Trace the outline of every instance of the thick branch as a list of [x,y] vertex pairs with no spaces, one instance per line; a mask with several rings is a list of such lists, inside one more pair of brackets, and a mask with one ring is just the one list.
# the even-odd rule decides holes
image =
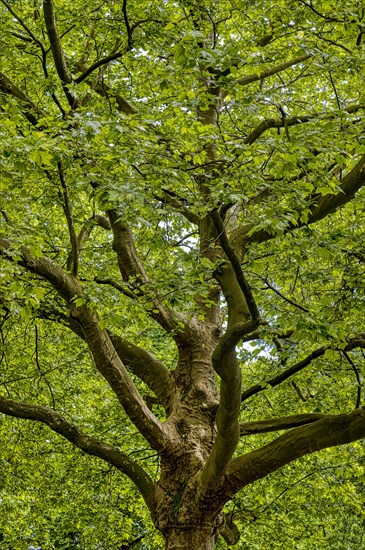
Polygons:
[[[253,333],[257,325],[251,320],[246,322],[238,322],[234,324],[231,328],[228,328],[224,335],[220,339],[218,344],[214,352],[213,360],[217,365],[224,361],[224,357],[230,350],[234,349],[240,340],[249,341],[253,339],[257,339],[259,337],[259,333]],[[250,338],[249,335],[252,333]]]
[[308,219],[308,224],[316,222],[334,211],[341,206],[345,204],[355,196],[356,192],[360,190],[365,184],[365,155],[363,155],[355,166],[341,180],[340,191],[336,194],[329,194],[319,198]]
[[161,423],[150,410],[145,403],[133,382],[124,364],[117,353],[106,330],[100,328],[97,317],[85,305],[77,308],[72,308],[72,315],[82,327],[86,341],[93,356],[97,368],[108,382],[130,419],[154,449],[160,451],[166,448],[169,442],[168,432],[166,426]]
[[82,288],[78,281],[66,273],[59,265],[45,257],[33,257],[27,247],[23,246],[18,250],[14,250],[11,241],[6,239],[0,239],[0,254],[11,260],[14,254],[22,255],[16,262],[28,270],[38,275],[49,282],[67,303],[71,304],[74,299],[81,296],[83,292]]
[[138,284],[148,283],[148,278],[143,266],[138,256],[133,237],[130,227],[125,222],[122,218],[121,214],[115,210],[109,210],[107,213],[110,221],[114,237],[113,242],[113,249],[117,254],[119,269],[124,281],[128,281],[131,279]]
[[40,112],[37,106],[31,101],[29,97],[20,90],[4,73],[0,71],[0,92],[5,94],[10,95],[24,103],[26,109],[23,113],[26,118],[32,125],[36,125],[40,116]]
[[240,430],[238,419],[240,410],[241,373],[234,349],[229,351],[220,363],[215,364],[213,359],[214,368],[221,379],[220,396],[220,401],[216,416],[217,436],[211,452],[200,475],[199,481],[198,492],[202,500],[206,499],[225,473],[229,465],[239,440]]
[[[365,184],[365,155],[363,155],[356,164],[340,181],[340,189],[338,193],[313,198],[312,205],[310,209],[310,213],[306,222],[302,221],[298,221],[294,223],[289,223],[285,232],[290,232],[299,228],[316,222],[337,210],[340,207],[344,205],[352,199],[355,195]],[[252,227],[248,225],[247,226],[239,228],[231,239],[234,244],[235,248],[245,248],[250,244],[254,242],[259,243],[265,242],[276,237],[276,235],[265,230],[252,231]]]
[[284,62],[269,69],[264,70],[260,73],[253,73],[249,75],[244,76],[234,81],[234,84],[244,86],[253,82],[263,80],[271,76],[279,73],[289,68],[305,61],[311,58],[311,54],[305,54],[295,58],[286,62]]
[[264,447],[233,460],[225,480],[225,485],[228,489],[226,495],[232,496],[246,485],[264,477],[291,462],[303,456],[326,448],[350,443],[365,437],[365,409],[363,408],[348,414],[343,414],[322,419],[300,428],[296,428],[281,436]]
[[[285,370],[278,375],[261,384],[257,384],[246,390],[242,394],[242,402],[259,393],[269,386],[274,387],[280,384],[309,365],[315,359],[324,355],[327,349],[331,349],[331,346],[324,346],[312,352],[306,357]],[[342,349],[345,351],[350,351],[358,347],[365,348],[365,334],[361,334],[356,337],[349,339],[349,343]]]
[[[171,383],[170,372],[161,361],[156,358],[153,354],[141,347],[136,345],[116,334],[108,330],[108,334],[119,357],[128,370],[134,375],[145,383],[156,395],[159,403],[168,410],[171,396]],[[59,323],[73,331],[80,338],[85,340],[85,335],[81,325],[75,319],[56,309],[52,306],[48,307],[43,303],[37,310],[36,313],[40,318]]]
[[353,105],[339,112],[316,113],[305,115],[301,115],[294,117],[283,117],[279,119],[266,119],[259,123],[257,127],[248,134],[244,139],[244,143],[251,145],[253,143],[267,130],[273,128],[283,128],[297,125],[309,122],[315,122],[319,120],[325,120],[337,118],[342,113],[347,113],[349,114],[354,113],[364,108],[364,105]]
[[100,458],[114,466],[130,478],[132,482],[136,485],[150,510],[153,509],[155,491],[155,487],[151,479],[145,471],[125,454],[118,449],[109,445],[93,436],[89,436],[83,433],[74,425],[67,421],[57,412],[48,408],[17,401],[0,396],[0,412],[15,417],[41,422],[47,425],[55,432],[59,434],[86,453]]
[[330,417],[329,415],[314,413],[309,413],[305,414],[301,414],[257,421],[240,423],[240,435],[242,436],[265,433],[276,431],[285,430],[309,424],[321,419]]
[[158,360],[153,354],[142,348],[117,335],[110,333],[110,337],[115,349],[119,356],[130,371],[143,381],[156,395],[160,404],[162,404],[168,411],[172,394],[172,386],[170,374],[168,370],[161,361]]
[[[165,448],[169,441],[166,427],[162,425],[148,408],[131,379],[125,366],[116,352],[106,330],[101,329],[97,315],[90,310],[85,302],[82,288],[77,280],[63,271],[61,267],[46,258],[34,258],[26,247],[20,247],[22,258],[17,263],[48,281],[69,305],[72,318],[81,325],[85,340],[93,356],[96,367],[108,382],[130,419],[154,449],[159,450]],[[0,239],[0,253],[8,258],[12,259],[10,241]],[[82,305],[77,306],[77,299],[82,300]]]
[[146,310],[152,318],[156,320],[167,332],[171,332],[179,327],[176,319],[183,321],[182,316],[176,312],[172,312],[168,307],[164,306],[154,292],[150,281],[139,257],[135,246],[133,236],[130,228],[121,217],[119,213],[115,210],[109,210],[108,215],[111,225],[114,237],[113,242],[113,249],[116,253],[120,272],[124,281],[131,283],[132,289],[136,297],[142,298],[142,302]]
[[65,95],[69,104],[72,109],[76,108],[78,104],[76,97],[70,91],[67,85],[72,83],[72,77],[67,65],[66,60],[61,43],[61,38],[58,31],[55,9],[53,0],[44,0],[43,5],[43,9],[45,22],[55,66],[57,73],[63,85]]
[[232,267],[238,284],[244,296],[252,321],[256,324],[258,324],[260,317],[259,313],[251,288],[244,275],[242,270],[240,261],[228,238],[222,221],[218,211],[214,210],[210,215],[217,232],[219,241],[223,250],[230,262]]
[[67,66],[60,39],[57,27],[55,8],[53,0],[44,0],[43,5],[44,16],[48,37],[49,37],[50,45],[56,68],[59,78],[64,84],[68,84],[72,83],[72,78]]

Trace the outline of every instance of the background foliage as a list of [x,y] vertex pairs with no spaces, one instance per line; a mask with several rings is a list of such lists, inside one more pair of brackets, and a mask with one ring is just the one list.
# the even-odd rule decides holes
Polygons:
[[[167,304],[184,313],[194,311],[204,319],[195,299],[206,305],[215,266],[199,254],[199,241],[194,220],[221,204],[239,204],[238,218],[254,241],[261,231],[271,236],[247,249],[243,265],[264,319],[268,322],[257,339],[238,348],[244,387],[263,384],[322,345],[329,349],[292,379],[273,389],[270,385],[243,406],[242,421],[311,412],[335,414],[358,407],[364,372],[363,351],[343,352],[348,336],[364,332],[365,297],[364,288],[364,189],[339,211],[309,226],[313,200],[338,193],[340,181],[365,153],[364,111],[365,11],[360,1],[275,1],[134,2],[57,0],[58,25],[71,79],[66,88],[59,78],[49,48],[41,1],[1,1],[0,158],[2,202],[2,229],[15,245],[11,255],[16,262],[19,246],[26,244],[34,255],[45,255],[65,267],[70,259],[70,239],[106,209],[116,208],[129,224],[152,281],[151,288]],[[0,484],[0,549],[115,549],[144,535],[133,548],[157,549],[163,546],[134,487],[125,477],[97,459],[86,456],[43,426],[1,415]],[[51,323],[53,309],[65,313],[64,305],[49,285],[15,264],[1,260],[2,342],[0,380],[3,395],[54,408],[88,434],[99,436],[137,459],[155,479],[159,472],[159,460],[127,418],[102,376],[97,372],[87,347],[62,324]],[[365,448],[362,440],[351,445],[303,458],[253,485],[226,506],[241,531],[240,548],[352,549],[364,547],[365,513]],[[87,293],[89,306],[98,311],[103,324],[162,358],[171,370],[178,357],[173,339],[162,330],[148,314],[153,307],[148,296],[135,301],[117,291],[112,284],[119,276],[110,233],[97,224],[82,245],[78,275]],[[223,91],[218,124],[201,124],[211,105],[216,77]],[[248,451],[273,439],[270,433],[243,440],[237,451]],[[304,59],[274,74],[262,76],[262,72],[300,56]],[[201,180],[208,175],[212,179],[209,196],[201,192]],[[87,75],[86,69],[107,56],[115,56]],[[217,159],[211,166],[207,151],[214,145]],[[222,327],[227,321],[226,304],[221,302]],[[135,377],[139,391],[146,397],[148,389]],[[272,121],[261,135],[258,130],[264,121]],[[154,413],[163,419],[165,412],[154,406]],[[287,332],[288,336],[278,341],[273,335]],[[217,548],[227,547],[221,539]]]

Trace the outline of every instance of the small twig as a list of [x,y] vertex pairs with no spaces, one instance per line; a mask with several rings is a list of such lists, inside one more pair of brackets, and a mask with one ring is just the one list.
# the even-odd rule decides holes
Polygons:
[[340,111],[342,107],[341,104],[338,94],[337,89],[334,82],[331,71],[329,71],[329,75],[330,81],[334,91],[338,108]]
[[283,300],[299,309],[307,313],[309,313],[309,309],[305,308],[305,307],[298,304],[289,298],[282,294],[282,293],[269,283],[268,278],[265,278],[265,283],[269,289],[282,298]]
[[351,366],[352,370],[354,371],[357,383],[357,396],[356,400],[355,409],[356,409],[360,408],[361,400],[361,382],[359,369],[354,362],[347,352],[346,350],[341,350],[342,353],[348,362]]
[[38,326],[36,323],[35,328],[35,360],[37,368],[39,371],[41,376],[44,380],[50,392],[52,401],[52,406],[54,410],[55,408],[55,400],[53,391],[52,387],[42,369],[40,365],[39,354],[39,339],[38,330]]
[[78,259],[79,253],[78,240],[75,229],[73,220],[72,211],[72,207],[66,182],[62,166],[59,161],[57,164],[60,182],[61,182],[63,201],[63,207],[65,214],[67,222],[69,232],[71,247],[71,254],[68,258],[67,263],[67,268],[73,276],[77,276],[78,270]]
[[[1,2],[8,10],[23,28],[35,43],[41,48],[42,52],[45,52],[44,47],[42,43],[40,42],[29,28],[24,22],[21,17],[16,14],[9,3],[8,2],[4,0],[0,0]],[[26,41],[26,38],[21,35],[16,36]]]
[[116,281],[110,278],[103,278],[95,277],[94,281],[99,284],[102,284],[109,285],[119,291],[119,292],[132,299],[135,300],[138,298],[136,294],[131,290],[120,284]]

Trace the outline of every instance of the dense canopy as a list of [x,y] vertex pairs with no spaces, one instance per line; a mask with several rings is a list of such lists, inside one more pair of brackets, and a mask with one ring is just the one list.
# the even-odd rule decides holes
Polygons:
[[0,0],[0,169],[1,173],[0,388],[0,550],[160,548],[210,550],[236,544],[241,548],[344,548],[344,540],[358,549],[364,542],[365,410],[363,392],[365,336],[365,87],[365,9],[361,0],[171,1]]

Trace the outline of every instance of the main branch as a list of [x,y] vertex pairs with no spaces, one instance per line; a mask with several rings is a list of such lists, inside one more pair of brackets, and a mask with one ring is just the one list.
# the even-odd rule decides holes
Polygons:
[[[165,449],[169,444],[170,440],[167,428],[154,415],[148,408],[130,377],[126,368],[115,349],[106,330],[101,328],[97,314],[88,308],[87,299],[79,282],[73,277],[69,275],[58,265],[46,258],[34,258],[26,247],[21,247],[20,252],[22,258],[14,260],[21,266],[48,281],[68,305],[72,317],[80,326],[95,362],[96,367],[108,382],[130,419],[155,450]],[[0,239],[0,253],[10,260],[15,256],[9,240]]]
[[129,226],[123,219],[121,215],[118,211],[111,209],[108,214],[113,233],[113,249],[116,253],[120,272],[124,282],[130,283],[131,289],[136,297],[141,299],[144,306],[149,315],[159,323],[167,332],[171,332],[175,330],[181,330],[181,326],[183,322],[183,317],[177,312],[164,305],[157,295],[140,259],[135,245],[133,235]]
[[232,461],[225,480],[229,496],[232,496],[246,485],[266,476],[287,464],[303,456],[326,448],[350,443],[365,437],[365,409],[363,408],[348,414],[327,417],[300,428],[296,428],[281,436],[262,448],[247,454]]
[[0,396],[0,412],[10,416],[41,422],[47,425],[54,431],[88,454],[98,457],[112,465],[128,476],[131,481],[136,485],[150,510],[152,510],[154,501],[155,487],[151,479],[145,471],[125,454],[118,449],[109,445],[95,437],[84,434],[73,424],[65,420],[57,411],[44,407],[23,402],[17,401]]
[[[340,207],[348,203],[365,184],[365,155],[363,155],[356,164],[340,181],[339,189],[338,193],[319,196],[312,199],[312,204],[307,221],[297,221],[288,223],[285,232],[290,232],[307,225],[315,223],[330,214],[334,212]],[[261,243],[275,238],[276,235],[265,230],[260,230],[254,231],[251,225],[247,225],[237,229],[231,239],[236,249],[245,249],[250,243]]]

